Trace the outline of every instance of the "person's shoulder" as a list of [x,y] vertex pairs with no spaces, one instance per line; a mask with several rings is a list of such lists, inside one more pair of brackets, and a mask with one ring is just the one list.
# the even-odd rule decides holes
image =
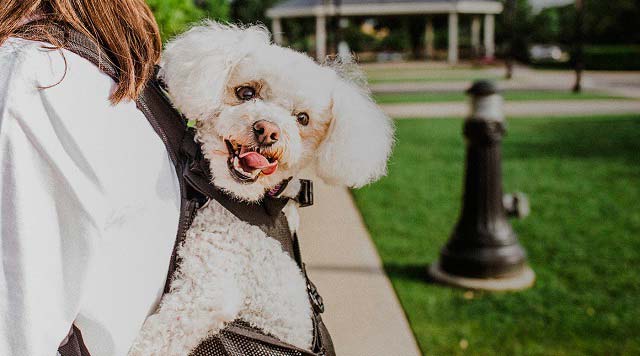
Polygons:
[[42,88],[54,88],[63,94],[71,96],[77,95],[77,91],[84,86],[90,88],[107,88],[102,91],[90,90],[85,95],[106,96],[103,100],[107,100],[110,88],[113,83],[110,77],[104,74],[91,62],[66,49],[54,48],[49,43],[28,40],[20,38],[10,37],[0,47],[0,98],[23,96],[38,96]]
[[9,37],[0,46],[0,58],[7,60],[13,60],[24,59],[30,53],[35,53],[36,49],[44,45],[44,43],[28,40],[22,38],[14,37]]
[[0,63],[12,63],[13,65],[34,64],[41,63],[46,60],[50,59],[52,54],[55,50],[51,48],[51,45],[43,42],[35,41],[14,37],[9,37],[5,42],[0,45]]
[[51,81],[63,74],[66,65],[59,52],[46,43],[28,40],[20,38],[10,37],[0,46],[0,85],[6,89],[8,87],[18,87],[22,86],[35,88]]

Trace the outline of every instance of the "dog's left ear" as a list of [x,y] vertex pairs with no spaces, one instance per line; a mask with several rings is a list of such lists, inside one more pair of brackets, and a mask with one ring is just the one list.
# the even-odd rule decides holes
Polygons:
[[332,120],[327,135],[321,144],[318,151],[316,173],[329,183],[345,185],[351,187],[360,187],[377,179],[386,174],[387,163],[394,141],[394,128],[390,119],[372,100],[363,90],[348,82],[343,79],[338,79],[332,96]]
[[180,35],[168,43],[162,55],[160,75],[167,85],[172,101],[177,108],[190,119],[207,119],[218,107],[222,100],[228,81],[229,77],[236,65],[252,51],[269,45],[270,41],[269,33],[264,27],[258,26],[243,27],[222,24],[212,21],[205,21],[199,25]]

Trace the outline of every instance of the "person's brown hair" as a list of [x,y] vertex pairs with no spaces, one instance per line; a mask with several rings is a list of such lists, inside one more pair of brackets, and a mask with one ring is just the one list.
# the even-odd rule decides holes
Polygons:
[[[0,45],[9,37],[14,36],[36,40],[48,39],[56,48],[65,47],[47,32],[48,25],[55,23],[69,26],[88,37],[104,50],[118,70],[117,88],[110,99],[114,104],[124,99],[135,99],[143,88],[145,83],[153,73],[153,68],[159,59],[162,45],[157,25],[153,15],[144,0],[0,0]],[[25,22],[36,19],[36,24],[31,25]]]

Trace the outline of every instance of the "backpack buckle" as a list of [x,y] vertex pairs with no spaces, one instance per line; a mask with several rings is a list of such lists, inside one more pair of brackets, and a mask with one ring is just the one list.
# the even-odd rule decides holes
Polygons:
[[302,266],[302,270],[304,274],[306,282],[308,294],[312,305],[316,313],[323,313],[325,309],[323,299],[319,293],[316,286],[311,281],[308,276],[304,263]]
[[313,185],[313,181],[306,179],[299,179],[301,185],[300,190],[295,200],[297,201],[300,207],[306,207],[310,206],[314,204]]
[[314,307],[318,313],[323,313],[325,309],[323,301],[323,299],[312,282],[308,280],[307,283],[307,287],[309,295],[309,296]]

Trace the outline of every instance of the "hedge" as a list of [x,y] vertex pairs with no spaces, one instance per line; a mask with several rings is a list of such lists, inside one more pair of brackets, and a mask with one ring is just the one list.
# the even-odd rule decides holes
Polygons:
[[585,68],[589,70],[640,70],[640,46],[627,45],[629,46],[589,46],[585,47],[584,58]]
[[[605,46],[601,45],[597,46],[592,45],[590,46],[585,46],[584,53],[584,62],[586,70],[640,70],[640,46],[634,45],[613,45]],[[532,62],[533,67],[549,69],[568,69],[573,68],[573,61],[567,62]]]

